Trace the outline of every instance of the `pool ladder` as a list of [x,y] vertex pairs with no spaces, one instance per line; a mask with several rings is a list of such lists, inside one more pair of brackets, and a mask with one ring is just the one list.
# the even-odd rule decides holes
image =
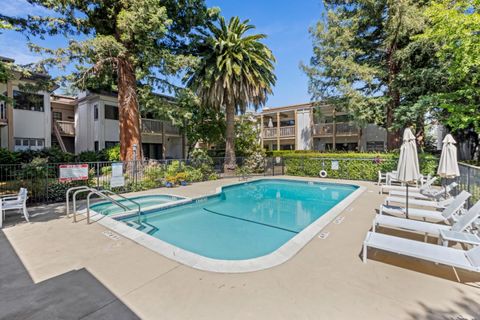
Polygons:
[[94,194],[108,201],[124,210],[124,212],[133,211],[133,210],[116,200],[111,196],[116,196],[129,202],[133,204],[137,207],[137,215],[138,221],[140,220],[141,210],[140,204],[133,200],[116,193],[110,190],[99,190],[86,186],[79,187],[73,187],[67,190],[66,195],[66,213],[67,219],[70,215],[70,211],[69,198],[70,192],[75,191],[73,195],[73,221],[77,222],[76,216],[77,212],[76,207],[76,198],[79,193],[89,192],[87,199],[87,224],[90,224],[90,197]]

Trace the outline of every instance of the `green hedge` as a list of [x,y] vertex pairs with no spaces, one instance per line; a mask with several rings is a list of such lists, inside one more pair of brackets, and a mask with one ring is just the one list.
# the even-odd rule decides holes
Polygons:
[[[398,154],[352,153],[290,153],[280,154],[274,153],[273,156],[282,156],[284,160],[286,174],[296,176],[313,176],[318,177],[321,170],[326,170],[329,178],[374,181],[378,180],[378,171],[389,172],[397,168]],[[437,158],[429,154],[420,154],[419,157],[421,169],[421,173],[425,175],[435,175],[438,162]],[[338,170],[331,170],[332,161],[338,161]]]

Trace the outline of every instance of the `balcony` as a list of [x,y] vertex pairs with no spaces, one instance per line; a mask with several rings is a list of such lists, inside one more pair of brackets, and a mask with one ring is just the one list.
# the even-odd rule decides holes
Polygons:
[[174,127],[172,124],[166,121],[151,119],[141,119],[142,128],[142,133],[144,134],[161,135],[165,129],[165,135],[180,135],[180,131],[179,128]]
[[[336,124],[336,136],[358,136],[359,132],[358,128],[354,125],[348,122],[340,122]],[[313,134],[317,137],[333,137],[333,123],[325,123],[323,124],[314,124],[314,130]]]
[[[295,137],[295,126],[283,126],[285,127],[280,127],[280,138],[291,138]],[[264,128],[263,131],[263,138],[266,139],[276,139],[277,137],[277,128]]]
[[75,123],[72,121],[66,121],[54,120],[56,124],[60,135],[63,136],[71,136],[69,137],[75,136]]
[[7,120],[7,108],[4,102],[2,101],[0,101],[0,126],[4,126],[7,125],[8,121]]

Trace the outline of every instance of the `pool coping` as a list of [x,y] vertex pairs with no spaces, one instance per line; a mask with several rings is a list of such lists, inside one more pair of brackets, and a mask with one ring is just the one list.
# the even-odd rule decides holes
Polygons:
[[[274,267],[284,263],[295,256],[304,247],[325,227],[329,224],[367,189],[365,187],[352,183],[347,183],[323,182],[322,183],[332,184],[351,185],[359,187],[340,202],[276,250],[269,254],[257,258],[242,260],[224,260],[209,258],[180,248],[128,226],[124,223],[109,216],[105,216],[98,214],[91,216],[91,221],[96,222],[109,229],[141,245],[170,259],[196,269],[213,272],[224,273],[242,273],[258,271]],[[292,178],[262,177],[246,181],[241,181],[237,183],[233,183],[223,186],[217,188],[215,193],[195,198],[189,198],[172,203],[168,203],[162,208],[166,208],[220,194],[223,188],[260,180],[279,180],[307,182],[321,182],[317,180],[301,180]]]

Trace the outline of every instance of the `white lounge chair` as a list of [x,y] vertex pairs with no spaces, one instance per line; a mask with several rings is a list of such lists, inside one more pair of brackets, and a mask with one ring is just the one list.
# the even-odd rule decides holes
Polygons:
[[4,197],[0,199],[0,214],[2,215],[2,219],[0,219],[0,228],[2,225],[3,221],[5,218],[5,212],[8,210],[18,210],[22,211],[22,213],[27,222],[29,222],[29,214],[26,206],[26,202],[28,198],[28,192],[26,188],[21,188],[17,196],[10,196]]
[[457,232],[464,232],[480,215],[480,200],[473,207],[469,209],[467,213],[458,217],[458,220],[454,222],[451,226],[427,222],[418,221],[382,215],[377,215],[373,222],[373,231],[374,233],[377,226],[398,229],[425,234],[425,238],[430,235],[431,236],[439,237],[442,230],[447,230]]
[[480,246],[477,246],[467,251],[418,241],[411,240],[379,233],[368,232],[363,244],[362,260],[365,264],[367,260],[367,248],[374,248],[399,254],[433,262],[453,267],[458,281],[461,282],[455,268],[459,268],[480,273]]
[[[471,194],[466,191],[462,191],[459,195],[457,195],[449,205],[442,211],[430,210],[414,208],[409,208],[409,218],[413,218],[422,219],[434,222],[441,222],[439,221],[447,222],[465,206],[466,201],[470,198]],[[406,207],[397,206],[381,205],[379,211],[380,215],[384,214],[388,214],[396,216],[406,217]]]
[[[421,206],[426,207],[430,207],[439,209],[443,209],[447,207],[453,200],[453,198],[450,198],[438,201],[430,200],[424,200],[416,199],[408,197],[408,204],[411,205]],[[385,199],[384,203],[385,205],[389,205],[392,203],[406,204],[407,197],[396,197],[390,196]]]
[[[455,182],[453,182],[444,188],[437,190],[422,190],[418,192],[410,192],[410,188],[408,193],[409,197],[418,199],[423,200],[434,200],[439,201],[445,198],[446,193],[448,195],[459,185]],[[389,196],[393,196],[406,197],[406,190],[402,191],[394,190],[389,192]]]
[[[436,177],[429,178],[420,188],[416,187],[409,187],[409,192],[424,192],[429,191],[432,185],[437,179]],[[385,186],[381,186],[380,191],[380,193],[388,192],[393,191],[406,191],[406,186],[397,186],[387,185]]]

